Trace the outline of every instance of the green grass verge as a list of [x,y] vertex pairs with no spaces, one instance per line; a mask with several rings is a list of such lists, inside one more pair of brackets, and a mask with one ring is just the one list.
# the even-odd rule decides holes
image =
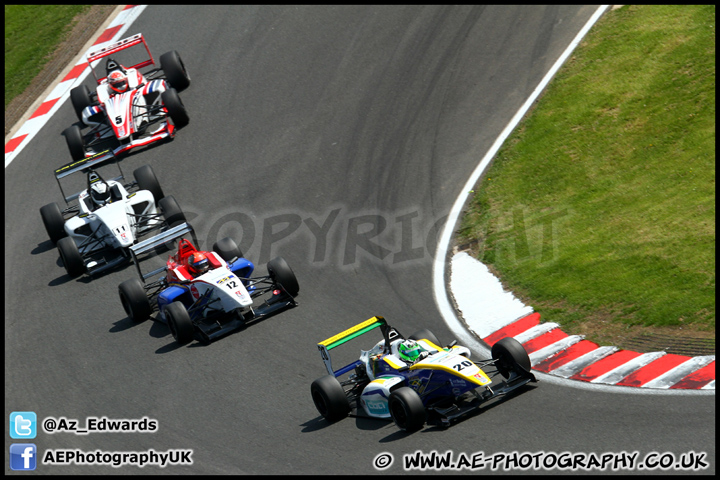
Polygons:
[[5,5],[5,108],[10,101],[23,92],[31,82],[40,72],[57,46],[62,41],[73,26],[73,18],[89,9],[91,5]]
[[475,243],[474,254],[498,274],[504,284],[549,321],[559,322],[567,333],[599,334],[612,327],[634,325],[714,332],[715,316],[715,6],[625,6],[604,16],[575,51],[534,108],[501,149],[478,186],[458,233],[458,243]]

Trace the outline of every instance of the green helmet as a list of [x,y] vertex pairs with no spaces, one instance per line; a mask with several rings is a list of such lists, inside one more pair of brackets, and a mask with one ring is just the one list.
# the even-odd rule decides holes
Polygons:
[[414,363],[419,358],[420,354],[423,349],[418,343],[413,340],[405,340],[399,344],[398,351],[399,355],[402,360],[409,363]]

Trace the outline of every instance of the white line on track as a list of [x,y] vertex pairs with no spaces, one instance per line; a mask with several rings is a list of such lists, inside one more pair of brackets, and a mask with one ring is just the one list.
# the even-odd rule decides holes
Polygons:
[[[455,227],[470,192],[497,152],[509,135],[516,127],[535,101],[570,55],[592,27],[606,11],[610,5],[601,5],[580,31],[504,129],[468,179],[451,210],[439,240],[433,263],[433,287],[436,304],[446,324],[457,338],[459,343],[486,357],[489,355],[489,351],[465,326],[457,316],[454,308],[449,301],[445,278],[447,254]],[[661,390],[619,386],[591,384],[586,382],[565,379],[535,371],[534,374],[543,382],[584,389],[606,392],[636,394],[680,395],[714,395],[714,391],[700,390]]]

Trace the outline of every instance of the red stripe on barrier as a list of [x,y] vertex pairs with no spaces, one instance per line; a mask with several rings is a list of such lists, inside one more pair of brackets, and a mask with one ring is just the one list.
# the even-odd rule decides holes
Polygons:
[[483,339],[487,344],[491,346],[501,339],[507,337],[512,337],[521,333],[540,323],[540,313],[532,313],[494,332]]
[[79,77],[88,66],[88,62],[84,62],[86,63],[79,64],[72,68],[70,72],[66,75],[62,82],[66,81],[73,80]]
[[5,146],[5,154],[7,154],[13,152],[17,147],[27,136],[27,134],[25,134],[20,136],[12,138]]
[[626,377],[616,385],[639,387],[665,373],[673,368],[690,359],[690,357],[672,354],[667,354],[642,367]]
[[552,330],[524,343],[523,345],[528,354],[532,353],[560,340],[569,336],[557,327]]
[[123,10],[124,11],[135,7],[138,5],[126,5]]
[[57,102],[60,98],[55,98],[57,99],[50,100],[42,103],[31,116],[30,119],[35,118],[39,116],[47,114],[50,110]]
[[110,41],[114,36],[122,27],[124,25],[116,25],[118,26],[108,28],[101,34],[93,45],[96,45]]
[[573,345],[553,356],[533,366],[533,369],[543,372],[549,372],[587,353],[597,349],[599,345],[586,340],[581,340],[581,341]]
[[715,380],[715,361],[712,361],[710,364],[688,375],[678,382],[670,387],[670,389],[698,389]]
[[595,362],[576,374],[570,377],[571,380],[591,381],[592,380],[641,355],[641,353],[624,350],[621,350]]

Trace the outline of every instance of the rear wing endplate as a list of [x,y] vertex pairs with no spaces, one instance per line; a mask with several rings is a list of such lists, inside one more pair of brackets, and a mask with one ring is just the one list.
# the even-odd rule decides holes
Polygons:
[[177,240],[190,233],[196,245],[198,242],[193,228],[189,223],[185,222],[138,243],[128,248],[129,249],[133,262],[136,266],[139,275],[144,282],[149,278],[165,271],[165,266],[144,274],[143,274],[140,268],[139,256],[152,251],[168,242]]
[[354,363],[342,368],[335,372],[332,367],[329,351],[359,336],[369,332],[377,328],[381,328],[386,341],[386,346],[389,343],[387,337],[387,323],[383,316],[375,316],[317,344],[323,361],[329,374],[337,377],[347,372],[346,368],[354,365]]

